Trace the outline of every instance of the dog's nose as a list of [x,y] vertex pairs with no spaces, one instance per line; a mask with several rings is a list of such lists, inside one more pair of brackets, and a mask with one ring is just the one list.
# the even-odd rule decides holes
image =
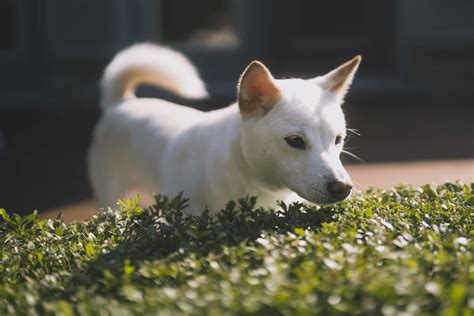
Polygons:
[[349,182],[336,181],[332,182],[329,182],[327,186],[328,190],[332,196],[338,200],[344,200],[351,192],[353,185]]

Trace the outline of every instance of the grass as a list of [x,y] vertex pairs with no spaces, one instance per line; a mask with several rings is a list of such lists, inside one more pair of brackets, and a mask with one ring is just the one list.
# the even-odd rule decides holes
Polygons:
[[186,200],[179,196],[173,199],[157,196],[155,207],[144,210],[137,206],[136,201],[120,201],[116,209],[103,210],[91,221],[67,224],[60,220],[39,220],[35,213],[22,217],[0,210],[0,314],[34,315],[39,314],[71,315],[78,314],[112,315],[147,314],[174,315],[186,314],[195,315],[250,314],[265,315],[357,314],[372,315],[473,315],[474,305],[474,209],[474,194],[471,186],[448,183],[435,188],[426,185],[420,188],[399,187],[385,191],[370,191],[353,197],[348,202],[326,207],[307,207],[297,204],[289,206],[280,203],[276,210],[255,209],[253,197],[229,203],[226,209],[215,215],[205,212],[200,216],[187,216],[185,212]]

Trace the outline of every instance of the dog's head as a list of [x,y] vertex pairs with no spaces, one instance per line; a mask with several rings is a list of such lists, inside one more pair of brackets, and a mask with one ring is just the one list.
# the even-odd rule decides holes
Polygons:
[[341,105],[361,60],[360,55],[323,76],[308,80],[298,79],[276,80],[262,63],[255,61],[248,66],[240,78],[238,89],[238,97],[239,107],[242,118],[242,148],[244,157],[252,169],[265,184],[276,189],[286,187],[294,191],[303,198],[314,203],[325,204],[343,200],[349,196],[352,188],[352,182],[347,172],[341,164],[340,157],[346,134],[345,120]]

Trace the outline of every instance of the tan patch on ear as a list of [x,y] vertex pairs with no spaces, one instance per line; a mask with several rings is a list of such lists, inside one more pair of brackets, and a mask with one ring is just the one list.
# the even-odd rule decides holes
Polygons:
[[243,115],[247,115],[259,112],[267,113],[272,107],[281,97],[281,92],[275,84],[274,79],[269,70],[261,62],[253,61],[244,71],[239,81],[238,90],[238,99],[240,111]]
[[334,70],[324,76],[326,80],[327,88],[331,91],[336,94],[345,94],[347,90],[352,82],[355,73],[362,59],[360,54],[349,61],[343,64]]

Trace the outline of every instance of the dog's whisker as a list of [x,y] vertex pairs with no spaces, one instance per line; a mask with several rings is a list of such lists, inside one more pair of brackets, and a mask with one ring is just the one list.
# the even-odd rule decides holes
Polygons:
[[347,154],[347,155],[352,157],[363,163],[365,163],[365,161],[356,155],[346,150],[342,150],[342,153]]
[[345,150],[351,150],[358,149],[361,147],[344,147]]
[[352,180],[352,182],[354,185],[354,189],[358,191],[360,191],[361,184],[358,182],[354,180]]
[[347,131],[358,136],[361,136],[360,132],[356,129],[349,128],[345,130],[347,130]]

